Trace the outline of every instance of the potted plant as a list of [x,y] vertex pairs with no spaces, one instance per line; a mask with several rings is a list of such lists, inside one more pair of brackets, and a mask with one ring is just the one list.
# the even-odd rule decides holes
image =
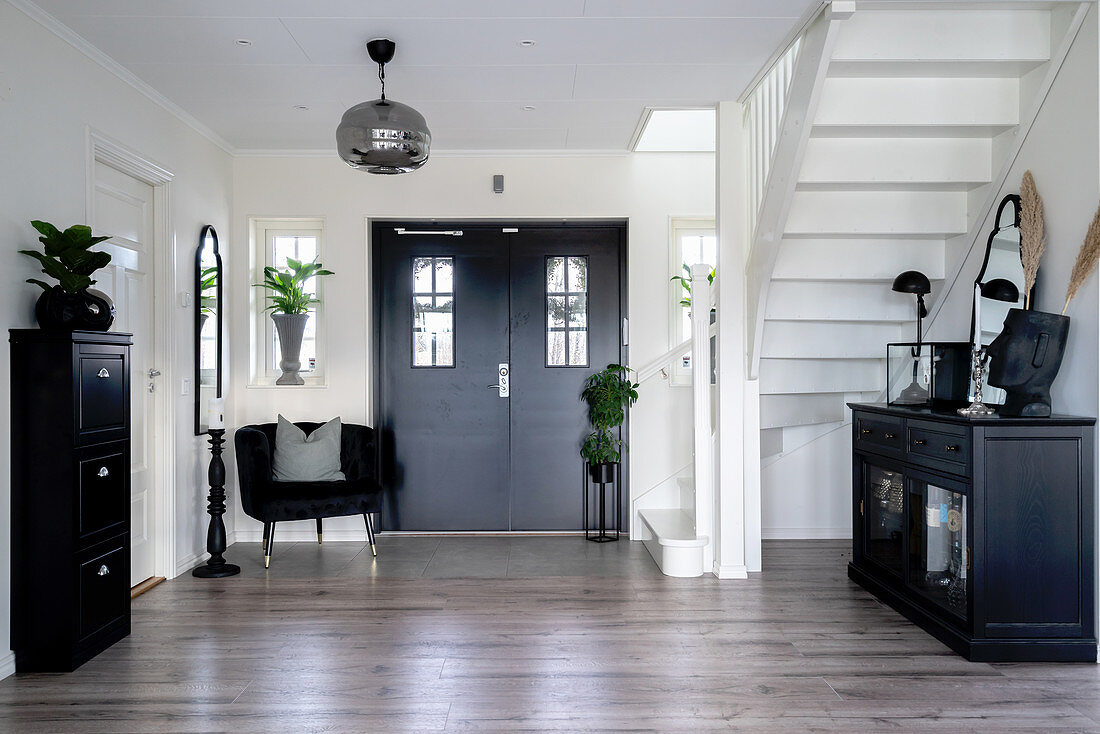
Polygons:
[[325,270],[319,262],[304,263],[288,257],[286,271],[280,271],[270,266],[264,267],[264,282],[252,285],[271,291],[267,296],[270,303],[265,309],[272,312],[271,316],[278,334],[281,354],[280,367],[282,374],[276,381],[276,385],[303,385],[304,381],[299,372],[301,366],[300,353],[309,307],[320,300],[305,290],[305,285],[311,278],[335,274],[331,271]]
[[92,246],[110,238],[109,236],[93,237],[89,226],[74,225],[63,231],[48,222],[35,220],[30,223],[39,232],[44,251],[24,250],[18,251],[37,260],[42,267],[41,272],[59,282],[55,286],[34,278],[28,278],[27,282],[38,285],[43,291],[36,304],[35,313],[39,326],[45,329],[86,330],[106,331],[113,322],[115,312],[113,303],[107,295],[89,287],[97,282],[90,276],[111,262],[111,255],[106,252],[90,250]]
[[612,481],[614,467],[621,459],[620,449],[626,451],[626,445],[613,434],[613,430],[621,425],[625,419],[625,409],[633,405],[638,397],[638,384],[629,379],[630,368],[610,363],[606,368],[588,377],[585,381],[581,396],[588,406],[588,418],[594,430],[584,441],[580,453],[589,466],[589,471],[593,482],[605,484]]

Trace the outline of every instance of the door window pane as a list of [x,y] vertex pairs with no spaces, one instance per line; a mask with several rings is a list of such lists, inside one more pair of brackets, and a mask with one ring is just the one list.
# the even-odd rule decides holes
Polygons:
[[453,367],[455,363],[454,356],[454,328],[453,258],[448,257],[414,257],[412,266],[413,288],[413,327],[413,367]]
[[587,338],[588,308],[587,280],[588,262],[587,257],[546,257],[546,286],[547,336],[546,365],[552,367],[563,366],[588,366],[588,342]]

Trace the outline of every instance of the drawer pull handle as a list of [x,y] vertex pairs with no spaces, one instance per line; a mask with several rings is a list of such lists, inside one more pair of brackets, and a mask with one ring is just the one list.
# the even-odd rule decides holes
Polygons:
[[98,371],[97,376],[99,378],[110,378],[110,373],[106,368],[102,368]]
[[886,439],[891,440],[896,438],[896,434],[889,433],[885,433],[884,436]]
[[97,576],[105,576],[109,575],[110,571],[107,565],[103,564],[105,565],[101,565],[97,572]]
[[957,452],[960,450],[960,446],[956,445],[946,445],[944,449],[948,452]]
[[923,439],[914,439],[913,444],[916,446],[923,446],[927,444],[927,441]]
[[860,433],[862,434],[860,435],[871,435],[873,430],[869,429],[861,429]]
[[109,476],[109,471],[107,467],[103,466],[97,471],[97,476],[101,478],[105,478]]

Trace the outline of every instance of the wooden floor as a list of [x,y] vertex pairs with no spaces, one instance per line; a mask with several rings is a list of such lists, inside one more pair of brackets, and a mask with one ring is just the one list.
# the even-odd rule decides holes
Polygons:
[[202,581],[187,575],[160,585],[133,601],[133,634],[72,674],[19,676],[0,682],[0,732],[294,732],[569,731],[979,732],[1100,731],[1100,668],[1095,665],[991,665],[966,662],[845,579],[846,544],[826,541],[773,542],[765,544],[765,573],[744,581],[666,578],[656,573],[639,543],[591,544],[577,538],[382,538],[377,563],[357,544],[277,544],[271,570],[264,573],[257,544],[233,546],[227,555],[244,566],[242,577]]

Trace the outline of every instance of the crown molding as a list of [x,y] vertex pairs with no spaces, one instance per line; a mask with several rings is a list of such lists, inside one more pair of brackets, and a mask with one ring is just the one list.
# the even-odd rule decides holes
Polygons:
[[78,51],[126,84],[141,94],[230,155],[237,155],[236,149],[212,129],[184,110],[56,18],[29,0],[6,0],[9,4],[66,42]]

